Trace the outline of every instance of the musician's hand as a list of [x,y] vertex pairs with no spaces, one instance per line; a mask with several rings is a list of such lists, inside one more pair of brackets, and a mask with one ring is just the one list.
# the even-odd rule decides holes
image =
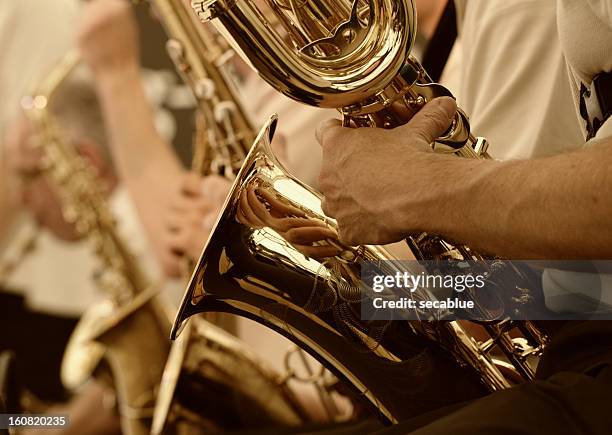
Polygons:
[[335,120],[325,121],[318,127],[317,138],[323,148],[323,161],[319,181],[319,185],[325,197],[323,205],[324,212],[338,221],[341,241],[350,245],[365,244],[386,244],[400,240],[412,231],[422,229],[424,214],[430,202],[443,200],[437,187],[444,185],[438,178],[441,163],[455,157],[434,154],[429,145],[447,130],[456,112],[456,104],[452,98],[438,98],[428,104],[406,124],[393,130],[386,130],[375,128],[344,128]]
[[[21,205],[27,210],[38,224],[64,241],[75,241],[81,238],[74,225],[64,218],[62,203],[60,193],[56,184],[46,176],[44,169],[44,151],[40,146],[39,139],[27,118],[22,114],[7,126],[7,131],[4,141],[6,163],[10,178],[13,183],[12,190],[20,196]],[[108,188],[104,193],[109,193],[114,185],[115,180],[101,153],[98,146],[87,140],[75,140],[70,143],[97,173],[100,187]]]
[[181,185],[181,189],[167,213],[165,220],[165,247],[162,259],[163,271],[169,276],[180,276],[183,271],[182,263],[186,257],[194,261],[198,259],[221,210],[232,183],[223,177],[211,176],[203,178],[193,173],[189,173],[184,176]]
[[96,75],[104,75],[116,73],[120,74],[127,69],[139,69],[138,26],[132,8],[127,0],[91,0],[84,5],[77,35],[79,49],[83,59]]

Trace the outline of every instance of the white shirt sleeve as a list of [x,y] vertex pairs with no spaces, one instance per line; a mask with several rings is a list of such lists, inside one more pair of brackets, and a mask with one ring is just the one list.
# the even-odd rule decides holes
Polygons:
[[491,143],[491,152],[497,159],[526,158],[548,155],[574,148],[583,142],[572,98],[564,60],[558,39],[555,2],[548,0],[510,0],[502,2],[493,2],[489,0],[469,0],[463,12],[463,21],[460,25],[461,53],[461,84],[457,92],[458,102],[471,118],[472,129],[475,135],[487,137]]

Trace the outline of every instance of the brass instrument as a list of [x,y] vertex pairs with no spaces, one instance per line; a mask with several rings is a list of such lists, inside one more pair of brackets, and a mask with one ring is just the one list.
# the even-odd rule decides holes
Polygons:
[[[381,247],[369,246],[348,247],[339,242],[336,222],[321,211],[321,195],[290,175],[275,158],[269,146],[276,124],[275,117],[263,128],[243,165],[216,226],[202,254],[176,318],[171,337],[176,338],[189,317],[200,312],[217,311],[235,313],[257,321],[281,333],[311,353],[370,402],[386,421],[395,422],[459,401],[467,400],[512,385],[506,371],[530,380],[534,373],[527,359],[541,353],[547,337],[530,322],[515,322],[505,318],[483,323],[492,339],[477,343],[457,321],[365,321],[361,319],[362,286],[360,261],[381,261],[388,275],[403,271],[403,266]],[[346,126],[376,126],[391,128],[405,122],[394,107],[398,103],[413,114],[434,97],[452,94],[439,84],[432,83],[420,64],[409,55],[415,36],[416,10],[411,0],[267,0],[261,3],[250,0],[208,0],[192,2],[195,10],[204,21],[213,20],[265,80],[287,96],[310,105],[339,108]],[[470,158],[487,158],[487,141],[472,135],[467,117],[460,109],[449,131],[435,142],[435,150]],[[425,233],[409,237],[408,244],[418,260],[480,260],[486,258],[467,247],[451,243],[435,235]],[[493,349],[501,350],[509,363],[496,362],[490,354]],[[509,333],[519,330],[529,345],[519,345]],[[524,279],[517,271],[517,283]]]
[[202,27],[190,10],[179,0],[147,0],[156,12],[169,39],[166,45],[167,51],[183,81],[189,86],[196,100],[201,130],[196,138],[200,142],[195,150],[192,169],[203,175],[218,174],[233,179],[238,171],[256,136],[256,132],[238,100],[231,62],[234,56],[234,52],[224,38],[210,26]]
[[35,249],[38,236],[38,230],[28,228],[25,234],[19,234],[17,239],[14,243],[17,247],[10,255],[6,255],[2,258],[0,258],[0,285],[10,278],[10,277],[17,268]]
[[69,52],[39,86],[33,96],[24,100],[24,110],[38,136],[38,144],[43,152],[42,170],[54,182],[60,198],[64,216],[90,244],[100,264],[96,282],[108,299],[89,308],[80,321],[67,347],[62,366],[62,379],[68,388],[76,388],[93,375],[106,380],[111,375],[123,433],[127,435],[148,434],[156,391],[170,346],[166,338],[170,325],[170,319],[156,288],[149,285],[143,273],[116,231],[115,221],[94,171],[75,149],[64,141],[65,136],[49,108],[55,93],[80,63],[77,52]]
[[[297,426],[309,419],[283,377],[273,372],[237,339],[212,323],[220,319],[196,318],[184,336],[173,345],[162,378],[152,426],[152,434],[197,434],[228,430],[268,428],[283,426]],[[149,0],[169,38],[166,48],[184,82],[190,87],[197,103],[197,126],[192,169],[203,175],[216,174],[234,179],[255,137],[255,131],[237,99],[231,62],[234,53],[225,40],[210,27],[204,28],[181,0]]]

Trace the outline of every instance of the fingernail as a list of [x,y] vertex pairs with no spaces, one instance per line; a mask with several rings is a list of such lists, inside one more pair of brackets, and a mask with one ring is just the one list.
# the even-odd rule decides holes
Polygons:
[[443,111],[449,120],[454,118],[457,110],[457,106],[455,100],[450,97],[441,97],[437,99],[440,107]]

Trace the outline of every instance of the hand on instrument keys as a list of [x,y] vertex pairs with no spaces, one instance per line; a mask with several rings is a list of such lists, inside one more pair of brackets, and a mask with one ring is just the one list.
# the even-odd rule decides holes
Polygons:
[[441,159],[450,159],[455,157],[433,153],[430,144],[448,129],[456,112],[456,105],[453,99],[445,97],[435,99],[418,112],[407,124],[391,130],[375,128],[345,128],[336,120],[329,120],[321,123],[317,131],[317,139],[323,147],[322,167],[319,179],[319,186],[324,196],[323,209],[326,214],[336,219],[339,225],[340,240],[350,245],[365,244],[385,244],[399,241],[412,231],[422,230],[426,219],[426,212],[429,202],[443,200],[443,181],[439,180]]
[[167,275],[177,277],[182,273],[182,261],[186,258],[197,260],[199,257],[220,212],[232,183],[221,176],[209,176],[203,178],[195,173],[189,172],[184,177],[180,184],[181,188],[166,214],[165,219],[165,248],[162,260],[164,270]]
[[[44,161],[44,154],[38,143],[38,138],[34,131],[30,122],[24,114],[20,114],[15,120],[7,125],[7,130],[4,140],[7,167],[13,180],[20,181],[15,189],[19,193],[21,203],[39,225],[64,241],[75,241],[83,237],[77,231],[73,223],[66,219],[57,187],[53,181],[47,177],[43,169]],[[116,183],[114,175],[97,144],[85,137],[81,137],[73,140],[71,144],[97,174],[99,184],[104,194],[110,194]]]
[[134,13],[128,1],[124,0],[91,0],[84,5],[78,31],[78,42],[80,51],[84,61],[90,66],[96,75],[103,75],[117,73],[121,73],[127,69],[139,69],[138,27]]

